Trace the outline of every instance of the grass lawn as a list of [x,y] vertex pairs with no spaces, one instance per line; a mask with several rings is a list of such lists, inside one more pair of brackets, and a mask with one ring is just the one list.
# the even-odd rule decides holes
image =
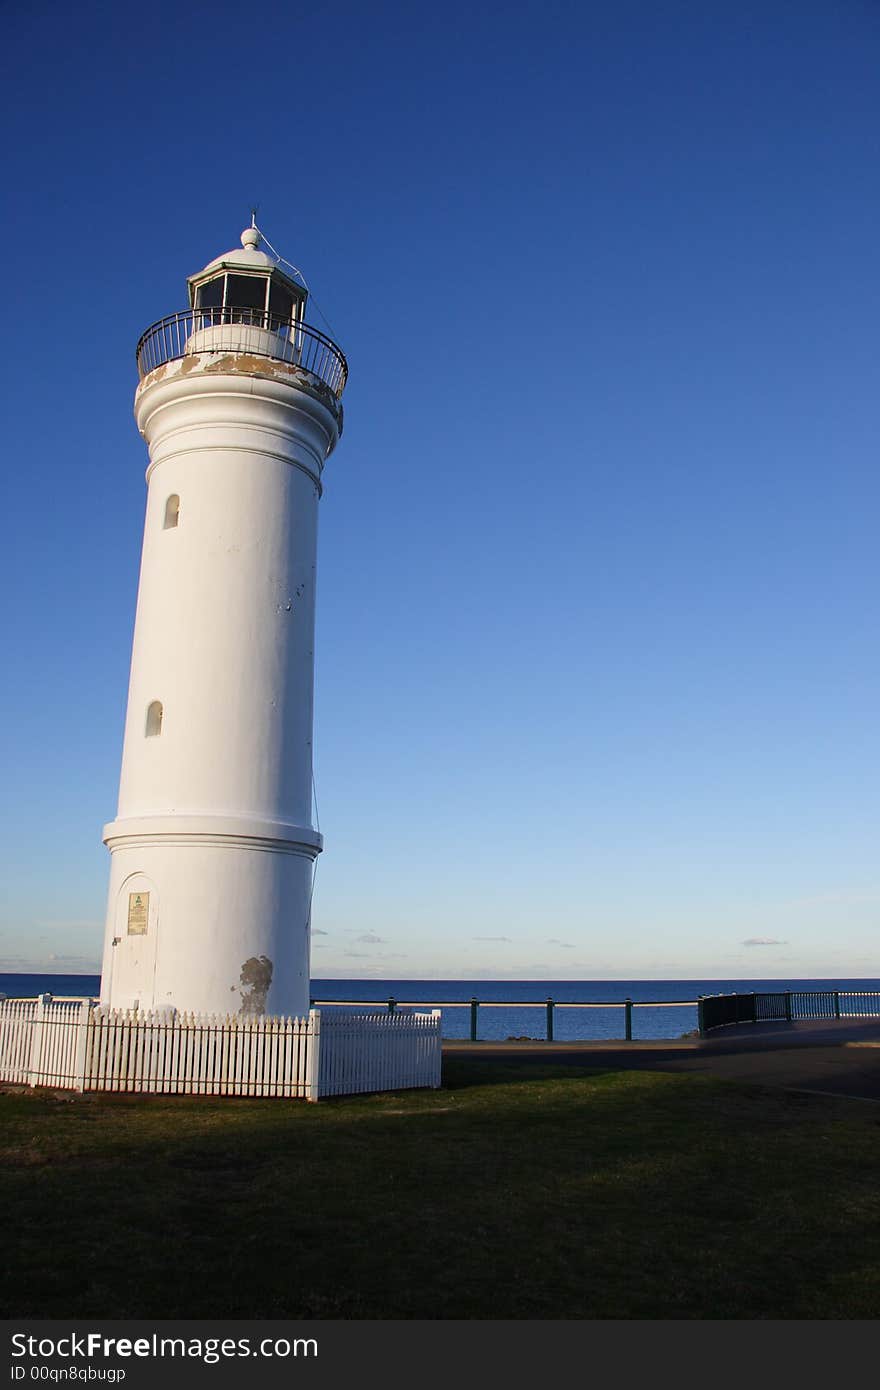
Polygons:
[[787,1093],[686,1075],[543,1068],[513,1062],[452,1059],[445,1063],[443,1090],[352,1098],[318,1103],[0,1092],[0,1194],[4,1219],[0,1301],[5,1317],[465,1318],[679,1319],[696,1318],[876,1319],[880,1313],[880,1110],[872,1104]]

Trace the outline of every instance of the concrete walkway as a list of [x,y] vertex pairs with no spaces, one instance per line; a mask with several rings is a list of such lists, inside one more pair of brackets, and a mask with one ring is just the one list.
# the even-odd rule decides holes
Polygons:
[[485,1059],[513,1058],[538,1064],[569,1065],[582,1069],[624,1069],[698,1072],[728,1079],[880,1102],[880,1019],[867,1020],[835,1020],[788,1023],[739,1024],[715,1031],[707,1039],[618,1042],[484,1042],[446,1041],[443,1045],[443,1058],[466,1057]]

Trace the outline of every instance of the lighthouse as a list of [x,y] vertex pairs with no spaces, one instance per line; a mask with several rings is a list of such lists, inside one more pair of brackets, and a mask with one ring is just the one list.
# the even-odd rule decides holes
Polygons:
[[147,497],[117,814],[102,834],[111,856],[101,996],[102,1006],[225,1014],[303,1014],[309,1007],[309,941],[313,871],[323,841],[312,824],[314,650],[317,523],[323,466],[343,431],[341,397],[348,371],[344,355],[330,339],[306,323],[307,288],[262,248],[262,235],[254,225],[241,235],[241,244],[188,279],[189,307],[150,326],[138,343],[135,418],[148,447]]

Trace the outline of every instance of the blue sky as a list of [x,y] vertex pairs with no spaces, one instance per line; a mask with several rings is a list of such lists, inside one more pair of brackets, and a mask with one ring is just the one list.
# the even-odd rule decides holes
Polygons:
[[496,4],[170,5],[35,5],[4,12],[6,271],[4,510],[0,969],[93,969],[100,957],[108,862],[99,831],[115,810],[144,501],[145,450],[132,421],[135,341],[150,322],[185,305],[185,277],[236,242],[253,203],[274,246],[301,267],[351,366],[344,439],[327,466],[321,511],[317,672],[317,793],[326,849],[317,871],[313,973],[318,976],[546,978],[877,975],[880,649],[877,637],[877,284],[880,9],[868,0]]

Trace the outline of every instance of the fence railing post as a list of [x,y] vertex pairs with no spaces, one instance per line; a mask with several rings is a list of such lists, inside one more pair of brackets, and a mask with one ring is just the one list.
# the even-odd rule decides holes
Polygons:
[[624,1001],[625,1017],[625,1041],[632,1041],[632,1000],[628,997]]
[[308,1027],[306,1061],[305,1092],[305,1100],[314,1102],[318,1101],[320,1090],[319,1084],[320,1078],[320,1025],[321,1015],[320,1010],[310,1009],[308,1016]]
[[784,994],[784,999],[785,1019],[788,1023],[792,1021],[792,1015],[791,992],[787,990]]
[[553,1025],[554,1023],[554,1000],[548,995],[546,1003],[546,1040],[551,1043],[554,1039]]
[[841,1015],[840,1006],[840,994],[839,990],[834,990],[834,1015],[835,1019],[840,1019]]
[[395,1013],[397,1001],[394,997],[389,997],[388,1002],[388,1013],[392,1015]]
[[46,993],[37,996],[35,1016],[32,1028],[30,1056],[29,1060],[28,1083],[31,1087],[37,1087],[42,1071],[42,1062],[44,1023],[44,1014],[46,1006],[52,1001],[52,994]]
[[476,997],[472,997],[470,1003],[470,1041],[477,1041],[477,1023],[478,1001]]
[[87,1047],[92,1006],[91,999],[83,999],[80,1005],[79,1016],[76,1023],[77,1033],[73,1083],[73,1088],[79,1092],[83,1092],[85,1088],[85,1079],[87,1067]]
[[697,1009],[698,1031],[701,1038],[705,1038],[706,1034],[704,996],[700,995],[697,1001]]

